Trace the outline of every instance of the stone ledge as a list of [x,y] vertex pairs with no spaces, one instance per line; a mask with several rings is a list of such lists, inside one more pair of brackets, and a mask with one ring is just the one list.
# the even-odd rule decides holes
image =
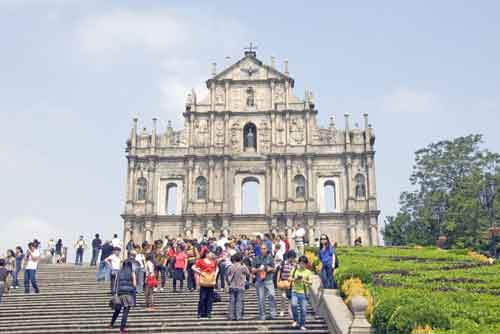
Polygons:
[[321,286],[321,280],[319,276],[314,276],[312,286],[310,290],[311,303],[317,314],[322,315],[328,326],[330,332],[336,334],[370,334],[374,333],[374,329],[366,319],[364,313],[366,310],[367,302],[365,298],[358,296],[354,298],[350,306],[351,311],[346,305],[340,295],[340,291],[336,289],[329,289],[323,290]]

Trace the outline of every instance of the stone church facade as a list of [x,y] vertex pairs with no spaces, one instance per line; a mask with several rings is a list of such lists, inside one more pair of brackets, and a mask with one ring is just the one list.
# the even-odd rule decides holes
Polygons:
[[218,73],[213,69],[212,77],[206,81],[208,92],[205,98],[199,98],[194,90],[188,94],[184,112],[184,129],[173,130],[170,121],[164,133],[157,132],[156,118],[150,133],[145,129],[138,131],[136,118],[127,143],[128,174],[125,209],[123,214],[125,242],[132,238],[137,242],[162,238],[166,235],[199,238],[204,235],[217,236],[221,233],[238,235],[271,232],[283,234],[290,238],[296,227],[304,227],[308,240],[315,240],[322,232],[341,244],[353,245],[356,238],[361,237],[364,245],[378,245],[378,210],[377,206],[374,155],[375,135],[365,113],[363,127],[351,127],[348,114],[344,115],[345,125],[343,129],[337,128],[333,116],[327,129],[319,127],[316,120],[317,112],[312,91],[306,90],[304,100],[293,95],[294,79],[289,75],[287,60],[282,72],[277,70],[273,60],[268,66],[256,57],[255,51],[250,50],[237,62]]

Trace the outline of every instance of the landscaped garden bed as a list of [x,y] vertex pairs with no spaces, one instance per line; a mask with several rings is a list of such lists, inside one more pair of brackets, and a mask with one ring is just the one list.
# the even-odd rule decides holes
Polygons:
[[374,307],[370,309],[367,315],[379,334],[431,333],[440,334],[500,334],[500,264],[491,264],[485,258],[464,250],[443,250],[435,248],[360,248],[342,248],[336,249],[340,259],[340,267],[336,272],[336,278],[339,288],[351,289],[353,277],[359,278],[373,298]]

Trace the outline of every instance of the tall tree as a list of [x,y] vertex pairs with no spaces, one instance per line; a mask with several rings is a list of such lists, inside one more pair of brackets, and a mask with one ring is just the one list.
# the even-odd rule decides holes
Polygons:
[[[386,226],[383,233],[385,238],[391,243],[403,244],[414,243],[427,245],[434,244],[440,235],[447,235],[449,245],[454,246],[478,247],[484,233],[491,221],[479,200],[479,194],[487,182],[493,178],[499,181],[500,188],[499,168],[500,156],[480,147],[482,143],[482,135],[471,135],[450,140],[439,141],[415,152],[415,161],[409,183],[414,187],[413,191],[402,193],[400,199],[400,210],[395,217],[388,217]],[[398,232],[402,236],[395,236]]]

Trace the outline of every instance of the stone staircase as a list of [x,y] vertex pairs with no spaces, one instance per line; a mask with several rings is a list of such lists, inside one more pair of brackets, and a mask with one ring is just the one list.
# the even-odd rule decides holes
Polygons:
[[[109,282],[99,283],[95,282],[95,269],[87,266],[76,267],[72,265],[41,265],[37,275],[41,293],[25,295],[22,287],[4,296],[4,302],[0,306],[0,333],[18,334],[89,333],[117,333],[119,329],[108,329],[112,312],[108,306],[109,294]],[[144,311],[144,295],[138,295],[138,307],[131,309],[127,328],[131,334],[136,333],[264,333],[284,334],[305,332],[290,327],[291,321],[287,316],[276,320],[257,321],[257,303],[255,290],[251,289],[245,293],[245,321],[227,321],[228,293],[221,293],[222,301],[214,304],[212,319],[197,319],[198,292],[173,293],[169,285],[164,292],[155,293],[156,312],[151,313]],[[306,326],[308,330],[304,333],[328,334],[328,329],[323,319],[317,317],[309,310]],[[115,325],[119,325],[120,316]]]

